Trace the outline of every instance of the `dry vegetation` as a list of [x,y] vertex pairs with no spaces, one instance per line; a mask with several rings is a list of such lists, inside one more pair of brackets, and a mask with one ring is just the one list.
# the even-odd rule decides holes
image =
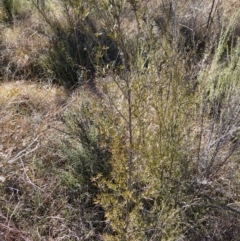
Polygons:
[[0,223],[0,240],[8,241],[93,240],[152,240],[200,240],[239,240],[240,212],[239,186],[240,182],[239,162],[240,90],[239,80],[240,72],[240,24],[239,1],[183,0],[179,1],[161,0],[139,1],[83,0],[27,1],[3,0],[0,4]]

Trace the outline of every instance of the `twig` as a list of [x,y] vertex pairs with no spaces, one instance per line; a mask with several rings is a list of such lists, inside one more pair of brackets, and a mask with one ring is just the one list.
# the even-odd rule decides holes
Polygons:
[[[18,160],[18,159],[31,153],[35,151],[39,146],[39,142],[36,141],[38,141],[39,136],[37,136],[26,148],[21,151],[14,157],[10,160],[9,159],[8,164],[11,164]],[[36,142],[37,142],[37,145],[32,149],[30,149]]]

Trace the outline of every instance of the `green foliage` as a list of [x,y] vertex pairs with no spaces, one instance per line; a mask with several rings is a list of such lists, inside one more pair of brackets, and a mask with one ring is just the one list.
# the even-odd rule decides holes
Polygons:
[[[149,42],[148,55],[144,54],[144,43],[139,40],[133,49],[139,49],[138,58],[128,62],[132,67],[130,72],[126,69],[117,77],[112,75],[107,83],[100,79],[99,87],[103,92],[103,98],[97,109],[103,111],[107,119],[103,118],[99,114],[100,132],[112,140],[109,146],[112,154],[110,162],[112,169],[108,177],[100,174],[92,179],[100,190],[96,202],[104,208],[106,221],[111,225],[111,229],[103,235],[105,240],[174,240],[182,238],[186,240],[193,240],[197,236],[200,240],[209,237],[220,239],[231,239],[237,237],[239,219],[237,209],[227,207],[233,203],[238,202],[238,198],[231,199],[227,193],[229,186],[221,187],[220,183],[227,183],[228,174],[223,174],[221,170],[229,170],[234,163],[239,145],[238,139],[231,144],[232,134],[238,132],[239,114],[239,105],[238,90],[235,80],[239,72],[222,69],[218,76],[227,72],[230,88],[223,87],[225,93],[221,105],[208,101],[205,94],[209,92],[207,83],[211,83],[212,75],[204,76],[204,82],[200,81],[198,87],[194,93],[190,91],[192,87],[190,83],[186,83],[185,79],[188,69],[183,54],[176,51],[174,43],[162,38],[162,43]],[[220,232],[227,223],[221,221],[227,215],[236,225],[232,226],[233,237],[230,233]],[[227,66],[230,70],[238,57],[237,45]],[[148,68],[144,69],[142,63],[148,59]],[[162,59],[162,68],[158,69],[158,59]],[[126,52],[127,45],[122,44],[122,53]],[[221,86],[215,85],[216,93],[220,90]],[[209,119],[212,110],[214,118]],[[214,216],[209,220],[209,212]]]
[[217,48],[215,53],[214,58],[208,73],[212,79],[207,84],[208,86],[209,96],[210,100],[217,99],[224,95],[228,98],[227,93],[232,94],[231,88],[235,89],[238,85],[238,76],[240,71],[238,67],[239,63],[239,44],[240,46],[239,40],[233,42],[235,29],[239,20],[240,16],[240,11],[234,14],[229,23],[226,30],[222,34]]
[[94,120],[94,114],[91,109],[93,107],[87,102],[82,103],[80,108],[69,110],[64,117],[64,122],[66,123],[69,139],[64,140],[64,151],[68,159],[69,164],[68,169],[64,171],[60,171],[60,174],[63,184],[68,187],[69,203],[79,206],[82,220],[82,226],[84,227],[81,231],[81,237],[87,240],[99,240],[99,234],[102,233],[106,226],[104,222],[104,213],[102,209],[98,204],[94,203],[94,199],[99,192],[99,189],[93,184],[91,179],[100,173],[104,176],[107,176],[111,169],[109,162],[111,155],[108,149],[108,147],[102,144],[106,141],[103,136],[99,133],[97,124]]
[[20,1],[14,0],[2,0],[1,4],[0,2],[0,6],[2,9],[3,15],[2,19],[6,22],[12,24],[13,24],[14,19],[24,19],[28,17],[27,10],[29,4],[24,0],[18,0]]
[[101,22],[98,22],[98,16],[96,12],[96,5],[82,1],[65,1],[60,1],[63,15],[61,21],[51,17],[50,13],[46,11],[41,11],[41,13],[53,32],[53,36],[50,41],[49,55],[45,59],[43,63],[47,71],[52,72],[56,80],[68,88],[84,84],[91,88],[94,88],[94,76],[97,70],[101,68],[104,65],[111,64],[115,65],[120,63],[120,60],[118,46],[116,42],[111,36],[107,28],[102,28]]
[[[188,130],[185,125],[194,107],[194,102],[186,95],[187,87],[184,82],[182,70],[172,62],[174,71],[163,71],[161,81],[158,83],[158,72],[150,69],[143,74],[138,74],[138,71],[130,73],[125,79],[113,79],[114,83],[104,85],[106,100],[109,105],[108,109],[105,102],[99,109],[103,109],[109,119],[107,128],[103,126],[102,132],[113,138],[111,149],[112,156],[111,161],[112,169],[110,177],[99,176],[96,180],[98,187],[102,190],[97,199],[105,209],[107,221],[111,224],[114,233],[105,235],[106,240],[173,240],[180,236],[182,230],[180,218],[180,209],[178,205],[182,198],[184,187],[184,182],[189,182],[191,170],[190,161],[184,152],[185,146],[185,136]],[[149,56],[149,60],[154,60],[156,56]],[[131,92],[129,95],[129,87]]]
[[13,20],[14,11],[13,6],[13,0],[3,0],[2,3],[4,11],[6,15],[6,20],[10,22],[14,21]]

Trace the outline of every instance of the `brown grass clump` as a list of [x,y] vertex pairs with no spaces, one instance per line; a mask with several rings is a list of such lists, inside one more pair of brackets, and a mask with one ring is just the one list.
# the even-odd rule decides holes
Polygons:
[[[18,153],[20,149],[29,145],[32,140],[38,136],[42,136],[48,125],[54,121],[56,114],[60,111],[61,105],[66,97],[65,93],[61,89],[32,83],[27,83],[23,81],[11,83],[5,83],[1,85],[0,94],[1,113],[2,119],[1,117],[2,151],[5,158],[9,159],[13,158],[14,154]],[[14,144],[18,144],[15,147]]]
[[[38,235],[45,230],[39,230],[42,215],[50,208],[49,215],[56,216],[56,211],[61,209],[64,201],[64,197],[60,198],[52,197],[59,192],[55,189],[59,186],[59,180],[49,171],[56,161],[60,161],[59,153],[55,150],[57,144],[56,139],[56,133],[53,128],[58,128],[61,124],[59,113],[63,110],[67,95],[61,88],[22,81],[10,83],[2,83],[0,90],[0,113],[1,117],[0,124],[1,142],[0,149],[1,171],[1,182],[0,186],[2,211],[1,215],[0,236],[2,240],[39,240],[33,234]],[[36,230],[32,232],[32,238],[29,237],[28,233],[31,226]],[[52,226],[53,232],[54,232],[54,224]],[[55,218],[53,222],[59,219]]]
[[9,80],[34,79],[38,78],[38,80],[44,76],[43,70],[41,66],[41,63],[43,55],[46,51],[48,42],[47,33],[47,27],[45,23],[40,19],[38,15],[34,15],[30,12],[28,17],[26,19],[16,20],[13,25],[9,25],[3,24],[1,27],[0,41],[1,55],[0,61],[2,65],[0,69],[0,79],[7,81]]

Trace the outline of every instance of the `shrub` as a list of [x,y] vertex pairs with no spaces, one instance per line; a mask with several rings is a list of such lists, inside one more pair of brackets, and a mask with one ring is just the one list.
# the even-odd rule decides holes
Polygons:
[[3,6],[4,11],[6,15],[6,19],[8,22],[12,22],[13,21],[13,17],[14,13],[12,12],[14,12],[13,7],[13,0],[3,0],[2,4]]
[[68,160],[68,170],[60,170],[60,174],[63,184],[68,187],[67,194],[69,203],[74,206],[78,206],[79,209],[77,219],[81,219],[80,223],[81,227],[78,231],[79,238],[86,240],[99,240],[103,231],[108,228],[105,222],[104,211],[100,205],[94,202],[94,200],[99,192],[99,189],[92,183],[92,179],[98,174],[100,174],[107,177],[111,169],[109,162],[111,154],[107,146],[103,145],[106,137],[101,135],[99,132],[97,122],[95,119],[93,110],[94,106],[86,100],[84,100],[80,107],[72,108],[64,115],[63,120],[67,127],[67,138],[64,139],[63,148],[65,154]]
[[120,58],[117,43],[110,37],[110,33],[105,29],[102,28],[101,23],[96,19],[100,16],[96,16],[96,8],[93,4],[82,1],[80,2],[60,1],[62,14],[60,20],[53,17],[46,11],[40,11],[45,21],[49,24],[53,34],[50,42],[49,55],[45,57],[45,61],[46,71],[51,72],[55,75],[55,80],[66,86],[68,88],[84,84],[93,89],[94,89],[94,76],[96,72],[100,67],[109,63],[120,63]]
[[[23,0],[18,1],[14,0],[3,0],[1,4],[3,15],[2,19],[7,23],[9,24],[13,24],[15,20],[21,20],[25,19],[29,17],[29,5],[27,1]],[[24,8],[23,6],[24,4]]]
[[[104,233],[104,240],[174,240],[178,239],[193,240],[197,237],[200,240],[210,237],[217,240],[226,239],[230,240],[238,237],[239,212],[237,207],[238,197],[230,189],[229,176],[238,175],[238,169],[233,175],[232,170],[238,155],[239,142],[237,138],[233,143],[230,139],[238,133],[239,111],[238,85],[236,79],[238,75],[238,46],[231,49],[232,53],[226,62],[221,66],[221,70],[216,71],[215,66],[219,66],[222,60],[223,46],[227,46],[227,38],[222,34],[224,41],[220,41],[216,53],[216,57],[210,70],[201,74],[198,80],[200,85],[193,92],[189,92],[192,83],[186,84],[185,79],[188,69],[182,52],[176,51],[175,43],[163,37],[161,43],[155,42],[148,43],[148,52],[147,56],[140,53],[137,59],[129,60],[131,72],[126,68],[119,76],[110,75],[107,81],[100,79],[98,85],[102,92],[103,100],[97,104],[97,110],[103,110],[107,120],[99,114],[100,131],[112,140],[109,146],[112,154],[110,161],[112,169],[108,176],[99,175],[93,179],[100,190],[96,200],[104,208],[106,220],[111,226],[111,231]],[[139,38],[137,44],[133,48],[142,51],[146,45]],[[220,222],[227,217],[235,224],[230,226],[230,222]],[[164,67],[158,68],[160,58],[163,63]],[[148,60],[147,68],[141,64]]]

